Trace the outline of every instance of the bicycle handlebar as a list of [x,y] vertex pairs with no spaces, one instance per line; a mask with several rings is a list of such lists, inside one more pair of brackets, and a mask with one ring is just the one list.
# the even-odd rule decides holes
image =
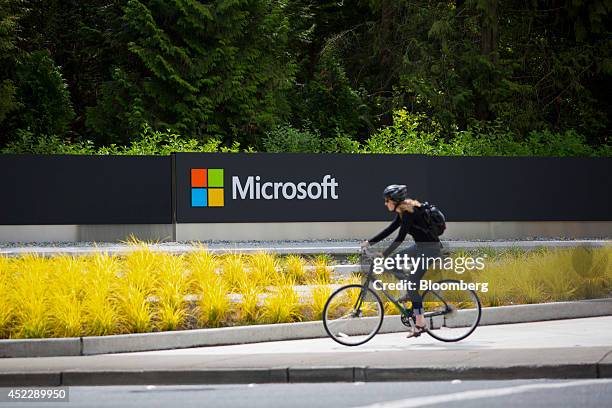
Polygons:
[[372,250],[370,247],[364,247],[366,248],[361,248],[360,253],[361,251],[361,255],[365,255],[367,257],[374,258],[381,257],[383,256],[381,252]]

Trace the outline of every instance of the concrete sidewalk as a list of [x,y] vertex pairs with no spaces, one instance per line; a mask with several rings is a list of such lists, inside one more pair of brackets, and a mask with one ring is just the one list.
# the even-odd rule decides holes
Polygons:
[[426,335],[415,339],[405,339],[403,333],[380,334],[364,345],[352,348],[341,346],[328,339],[302,340],[136,353],[69,357],[13,358],[0,360],[0,386],[55,385],[166,384],[360,381],[475,379],[544,378],[612,378],[612,317],[593,318],[479,327],[471,337],[459,343],[440,343]]

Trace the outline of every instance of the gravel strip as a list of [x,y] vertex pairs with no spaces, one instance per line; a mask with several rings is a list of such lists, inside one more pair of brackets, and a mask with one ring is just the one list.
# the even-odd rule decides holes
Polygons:
[[[239,242],[217,241],[205,241],[199,243],[213,252],[220,253],[236,252],[253,253],[263,250],[276,253],[280,255],[293,253],[302,254],[312,254],[325,253],[335,255],[345,255],[357,253],[359,248],[360,241],[335,240],[315,241],[243,241]],[[16,256],[28,253],[36,253],[43,256],[48,256],[60,254],[83,255],[101,251],[111,253],[120,254],[128,252],[138,247],[127,243],[95,243],[91,242],[65,243],[58,242],[54,243],[38,243],[34,244],[10,243],[0,245],[0,255]],[[460,240],[444,240],[442,244],[451,249],[491,248],[500,249],[514,247],[530,249],[542,246],[555,247],[584,246],[601,246],[612,245],[612,240],[608,239],[571,240],[567,239],[552,240],[548,239],[535,239],[531,240],[472,240],[468,241]],[[159,243],[149,242],[150,249],[171,253],[182,253],[197,250],[197,246],[192,242],[165,242]],[[377,245],[382,247],[389,244],[389,240]],[[409,246],[412,242],[407,240],[401,247]]]

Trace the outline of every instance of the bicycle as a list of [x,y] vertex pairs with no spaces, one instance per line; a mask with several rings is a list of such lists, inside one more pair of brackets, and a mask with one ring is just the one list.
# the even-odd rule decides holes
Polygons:
[[[347,346],[355,346],[363,344],[372,339],[380,330],[384,319],[384,307],[379,295],[371,288],[374,281],[373,263],[374,253],[366,249],[361,252],[368,260],[369,267],[362,284],[351,284],[340,287],[331,294],[323,308],[323,322],[326,332],[334,341]],[[427,333],[435,339],[445,342],[456,342],[464,339],[473,333],[480,321],[482,310],[480,301],[475,291],[469,289],[447,290],[426,290],[422,296],[423,300],[424,316],[428,323]],[[415,331],[415,316],[411,307],[405,306],[383,288],[378,290],[399,310],[401,322]],[[453,286],[439,284],[460,284],[457,280],[446,279],[435,282],[440,286]]]

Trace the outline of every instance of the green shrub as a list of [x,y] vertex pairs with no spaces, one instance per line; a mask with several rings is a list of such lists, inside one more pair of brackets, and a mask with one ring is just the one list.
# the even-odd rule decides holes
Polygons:
[[291,153],[358,153],[360,146],[359,142],[354,140],[349,136],[341,132],[339,128],[336,128],[336,134],[332,137],[322,137],[321,133],[317,130],[312,130],[308,128],[297,129],[289,125],[285,125],[268,132],[263,140],[263,147],[266,152],[280,153],[284,152]]
[[583,136],[572,130],[561,133],[548,130],[533,131],[525,138],[521,139],[515,133],[495,122],[486,124],[474,123],[466,131],[457,131],[450,135],[444,135],[439,125],[422,114],[414,114],[401,109],[394,113],[394,124],[378,130],[359,148],[359,153],[397,153],[460,156],[604,156],[612,156],[612,146],[606,145],[595,147],[588,144]]
[[268,132],[263,140],[263,144],[265,151],[269,152],[278,153],[282,152],[293,153],[303,152],[316,153],[320,152],[322,146],[321,137],[318,131],[313,131],[306,129],[296,129],[288,125],[280,126],[273,130]]
[[223,146],[220,138],[212,138],[203,143],[196,139],[184,138],[175,132],[154,130],[146,123],[137,138],[124,147],[113,144],[96,148],[92,141],[72,141],[68,139],[63,139],[56,135],[39,135],[27,130],[17,130],[17,138],[1,150],[2,153],[27,154],[69,154],[124,155],[168,155],[174,152],[228,152],[237,153],[241,148],[237,141],[231,146]]
[[[424,124],[429,120],[422,114],[413,114],[404,110],[399,110],[394,113],[394,120],[393,125],[380,129],[366,141],[360,150],[361,153],[396,153],[419,154],[440,154],[440,142],[439,127],[434,123],[428,126]],[[427,127],[431,129],[424,129]]]
[[[359,153],[364,154],[377,153],[441,155],[454,156],[557,156],[612,157],[612,146],[608,144],[596,147],[589,145],[583,136],[575,131],[555,132],[548,130],[532,131],[523,139],[497,123],[474,123],[466,130],[447,135],[437,123],[423,114],[415,114],[402,109],[395,112],[393,124],[380,129],[361,144],[336,128],[334,137],[322,137],[319,130],[307,128],[297,129],[289,125],[280,126],[268,132],[262,141],[263,151],[278,153]],[[31,154],[80,154],[121,155],[167,155],[173,152],[228,152],[235,153],[241,151],[239,143],[235,141],[231,146],[224,146],[220,137],[213,137],[204,142],[183,136],[171,130],[155,130],[145,122],[136,138],[126,146],[113,145],[97,147],[89,140],[84,141],[64,139],[56,135],[41,135],[29,130],[17,130],[17,137],[0,151],[4,153]],[[252,147],[242,151],[253,152]]]
[[98,154],[142,155],[168,155],[174,152],[239,152],[239,143],[235,142],[231,147],[222,146],[221,138],[212,138],[203,143],[195,139],[182,137],[177,133],[169,130],[165,131],[160,131],[152,129],[148,124],[142,126],[139,137],[126,146],[119,146],[113,145],[102,147],[98,150]]
[[25,154],[97,154],[96,150],[91,141],[83,141],[85,142],[65,140],[56,135],[37,135],[28,130],[19,130],[15,132],[17,137],[4,147],[0,152],[2,153]]
[[347,135],[341,134],[338,130],[335,137],[327,138],[322,140],[322,151],[326,153],[358,153],[360,148],[360,143]]

